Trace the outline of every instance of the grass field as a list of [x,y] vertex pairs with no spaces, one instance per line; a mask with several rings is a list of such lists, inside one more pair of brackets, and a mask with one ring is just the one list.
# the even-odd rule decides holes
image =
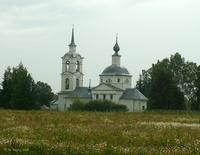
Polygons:
[[0,154],[38,154],[53,154],[57,155],[62,154],[75,154],[79,155],[84,154],[150,154],[199,154],[200,150],[200,114],[167,112],[161,113],[152,112],[140,113],[106,113],[58,112],[36,111],[16,111],[0,110]]

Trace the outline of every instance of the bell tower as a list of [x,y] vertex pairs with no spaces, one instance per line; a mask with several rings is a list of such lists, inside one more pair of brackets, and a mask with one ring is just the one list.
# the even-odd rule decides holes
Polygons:
[[62,58],[62,65],[61,82],[61,91],[72,91],[77,87],[83,87],[83,81],[82,64],[83,58],[80,54],[76,52],[76,46],[74,38],[74,26],[72,29],[71,43],[67,46],[69,46],[69,50]]

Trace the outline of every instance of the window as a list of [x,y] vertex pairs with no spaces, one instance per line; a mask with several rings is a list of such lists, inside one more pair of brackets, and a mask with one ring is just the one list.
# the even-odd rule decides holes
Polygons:
[[80,71],[80,62],[78,60],[76,63],[76,71]]
[[110,79],[108,79],[109,84],[111,82],[113,81]]
[[113,95],[111,93],[110,98],[110,100],[113,100]]
[[142,106],[142,110],[145,110],[145,106]]
[[96,95],[96,100],[100,99],[99,98],[99,95],[97,93]]
[[68,77],[65,81],[65,89],[69,89],[69,80]]
[[120,82],[120,78],[118,78],[117,80],[118,84]]
[[69,71],[70,63],[68,60],[66,63],[66,71]]
[[103,100],[106,100],[106,96],[107,95],[103,94]]
[[79,87],[80,81],[79,83],[79,79],[76,79],[76,87]]

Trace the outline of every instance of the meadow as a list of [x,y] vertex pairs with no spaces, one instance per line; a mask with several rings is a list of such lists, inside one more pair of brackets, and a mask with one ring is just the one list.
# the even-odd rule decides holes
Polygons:
[[60,112],[38,111],[22,111],[0,110],[0,154],[31,154],[35,155],[46,154],[48,155],[53,154],[57,155],[62,154],[73,154],[77,155],[86,154],[148,154],[152,155],[159,154],[199,154],[200,150],[200,114],[196,113],[172,112],[156,112],[134,113],[114,113],[80,112]]

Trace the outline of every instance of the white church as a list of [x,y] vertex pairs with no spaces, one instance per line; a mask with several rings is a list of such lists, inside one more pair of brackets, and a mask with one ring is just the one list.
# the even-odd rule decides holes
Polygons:
[[146,110],[147,106],[147,99],[140,91],[135,88],[132,88],[132,77],[126,68],[121,66],[120,60],[122,56],[119,54],[120,48],[118,44],[118,40],[116,37],[116,42],[113,48],[114,52],[112,56],[112,64],[103,70],[103,71],[99,76],[99,85],[92,87],[83,87],[83,58],[76,50],[76,46],[74,38],[74,27],[72,31],[71,43],[69,45],[69,50],[62,58],[62,62],[61,85],[61,90],[58,94],[58,100],[51,104],[51,109],[55,109],[59,111],[67,111],[70,106],[73,102],[74,99],[79,98],[83,103],[87,103],[91,100],[109,100],[117,104],[122,104],[127,106],[129,112],[141,112]]

